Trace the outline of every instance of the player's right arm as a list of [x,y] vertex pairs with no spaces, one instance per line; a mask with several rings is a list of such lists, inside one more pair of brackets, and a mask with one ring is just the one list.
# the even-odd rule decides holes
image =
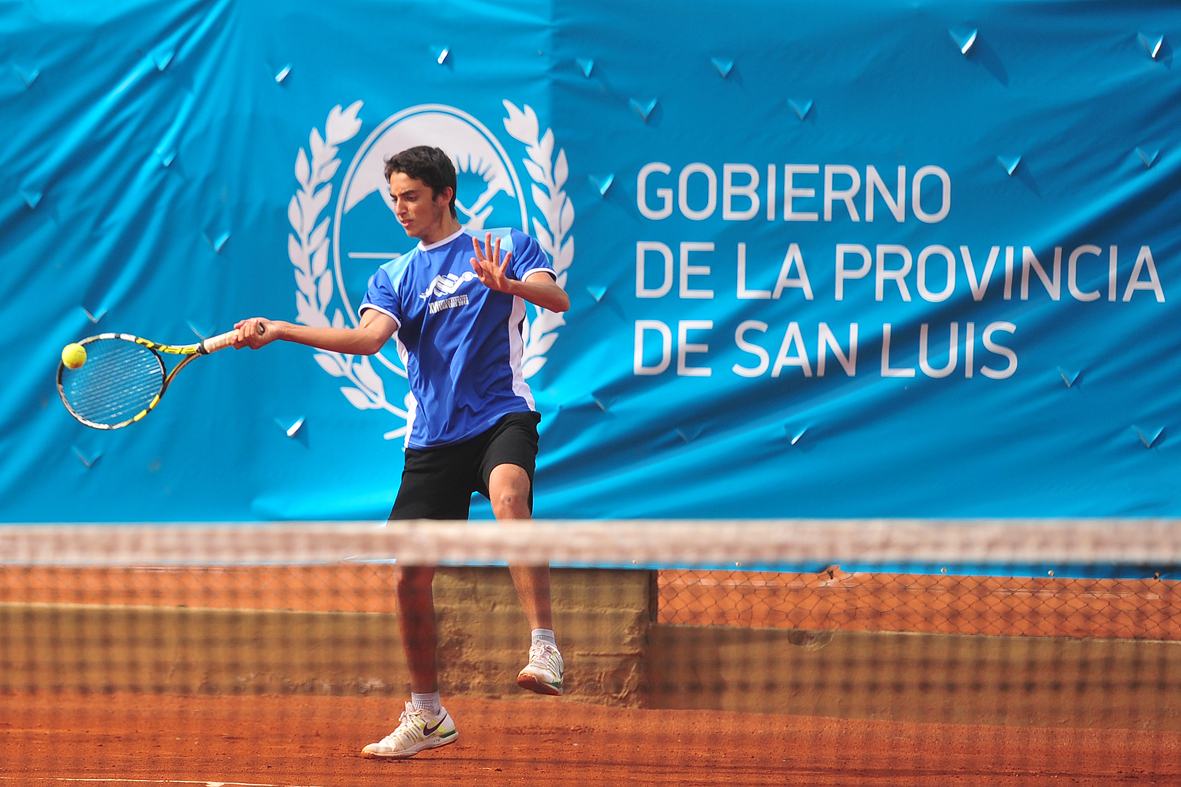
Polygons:
[[[276,340],[281,340],[345,354],[370,355],[379,352],[399,326],[393,317],[375,309],[365,309],[357,328],[314,327],[256,317],[235,323],[238,335],[234,343],[234,348],[248,347],[258,349]],[[260,324],[266,331],[259,332]]]

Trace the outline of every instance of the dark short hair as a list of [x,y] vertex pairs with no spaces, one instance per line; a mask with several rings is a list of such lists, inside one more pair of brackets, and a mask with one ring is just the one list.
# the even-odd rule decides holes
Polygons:
[[449,206],[452,216],[456,217],[457,172],[451,159],[441,148],[426,146],[417,146],[402,151],[386,159],[384,169],[385,179],[387,184],[392,174],[399,172],[423,183],[431,188],[433,197],[437,198],[444,189],[450,187],[452,194]]

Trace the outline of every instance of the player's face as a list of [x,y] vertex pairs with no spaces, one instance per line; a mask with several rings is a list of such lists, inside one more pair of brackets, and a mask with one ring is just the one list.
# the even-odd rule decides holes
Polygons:
[[446,237],[447,219],[450,215],[449,205],[451,193],[451,189],[445,189],[437,196],[433,195],[430,186],[399,171],[390,175],[390,195],[395,215],[409,237],[422,240],[428,244]]

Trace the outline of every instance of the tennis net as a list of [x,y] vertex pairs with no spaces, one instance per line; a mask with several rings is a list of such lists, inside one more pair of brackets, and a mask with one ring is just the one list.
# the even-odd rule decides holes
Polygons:
[[[882,784],[1022,784],[1039,777],[1075,784],[1177,783],[1181,776],[1181,523],[1174,520],[736,521],[484,523],[358,523],[3,526],[0,544],[0,784],[60,781],[312,785],[374,784],[414,777],[487,783]],[[397,763],[361,758],[361,748],[392,731],[410,693],[393,589],[398,565],[434,565],[440,689],[462,740]],[[551,563],[554,629],[567,669],[561,698],[522,693],[513,682],[530,645],[530,631],[505,564],[532,565]]]

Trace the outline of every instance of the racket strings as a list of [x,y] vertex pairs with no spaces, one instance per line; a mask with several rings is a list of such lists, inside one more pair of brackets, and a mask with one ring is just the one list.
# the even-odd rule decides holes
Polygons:
[[62,396],[72,411],[85,421],[110,426],[125,422],[146,409],[163,388],[165,373],[163,362],[155,352],[134,342],[119,338],[93,340],[86,345],[87,362],[77,370],[63,369],[61,384]]

